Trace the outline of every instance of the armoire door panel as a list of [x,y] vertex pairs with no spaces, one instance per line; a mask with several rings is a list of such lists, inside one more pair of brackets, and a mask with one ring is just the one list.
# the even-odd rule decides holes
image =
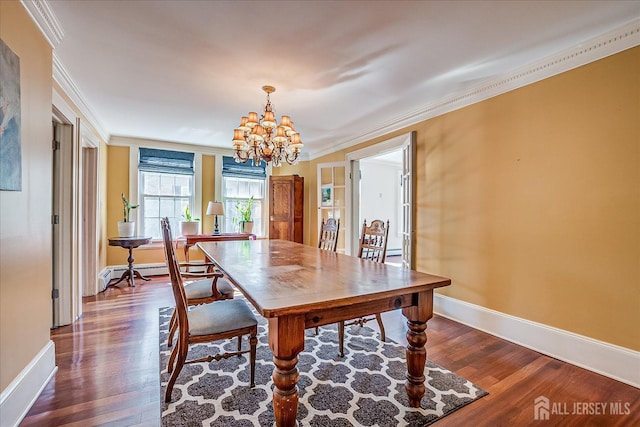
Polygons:
[[282,239],[296,242],[303,243],[304,193],[304,178],[296,175],[289,176],[274,176],[270,177],[269,193],[270,209],[269,219],[270,221],[270,232],[269,237],[272,239]]

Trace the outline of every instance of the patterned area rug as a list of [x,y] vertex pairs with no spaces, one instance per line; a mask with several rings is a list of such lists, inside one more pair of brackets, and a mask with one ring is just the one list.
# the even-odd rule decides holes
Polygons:
[[[299,354],[299,398],[298,421],[301,426],[416,426],[425,426],[487,394],[472,383],[429,361],[426,368],[426,392],[419,408],[410,408],[404,386],[406,379],[405,347],[393,342],[380,342],[378,335],[371,328],[353,326],[345,332],[345,358],[338,357],[337,330],[335,326],[321,327],[318,336],[312,328],[306,331],[305,351]],[[228,427],[273,426],[272,387],[272,372],[274,367],[267,339],[266,320],[258,315],[259,323],[259,339],[256,364],[256,387],[249,388],[248,356],[234,357],[216,362],[185,365],[174,386],[172,404],[162,404],[162,426],[223,426]],[[162,308],[160,312],[160,361],[161,401],[164,401],[165,388],[169,378],[166,368],[170,352],[167,346],[167,330],[172,308]],[[237,345],[237,340],[192,346],[188,358],[203,357],[222,348],[233,351]],[[249,348],[246,337],[242,348]]]

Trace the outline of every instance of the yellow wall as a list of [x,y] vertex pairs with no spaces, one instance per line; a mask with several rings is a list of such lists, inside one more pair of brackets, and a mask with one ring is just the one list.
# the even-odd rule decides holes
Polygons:
[[[108,146],[107,153],[107,176],[108,178],[106,192],[106,228],[108,237],[118,236],[118,231],[117,222],[123,220],[123,208],[121,196],[123,192],[129,199],[129,148],[118,146]],[[117,247],[107,246],[106,250],[107,254],[107,265],[127,265],[128,252],[124,249]],[[139,255],[140,250],[136,250],[135,258],[137,263],[143,263],[142,259]]]
[[439,291],[445,295],[501,312],[640,351],[640,95],[640,46],[574,70],[418,124],[298,166],[282,169],[283,174],[297,173],[304,176],[308,200],[305,243],[317,244],[317,225],[316,164],[344,160],[347,153],[411,131],[417,131],[417,269],[453,278],[452,286]]
[[[215,201],[215,179],[216,175],[215,164],[215,156],[209,155],[202,155],[202,190],[201,223],[202,221],[201,233],[206,234],[212,234],[214,227],[214,216],[210,215],[205,215],[209,201]],[[222,218],[219,218],[219,225],[222,220]]]
[[640,151],[640,48],[636,48],[423,123],[418,126],[418,223],[417,268],[451,277],[454,285],[441,292],[457,299],[640,351]]
[[51,189],[52,81],[52,50],[23,7],[19,2],[0,1],[0,37],[20,59],[22,168],[22,191],[0,191],[0,390],[4,390],[49,341],[49,330],[52,323],[51,280]]

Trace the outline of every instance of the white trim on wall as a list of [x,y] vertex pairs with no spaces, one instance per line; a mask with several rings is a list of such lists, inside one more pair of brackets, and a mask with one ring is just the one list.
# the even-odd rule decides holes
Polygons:
[[565,362],[584,368],[640,389],[640,352],[629,349],[535,322],[513,316],[436,293],[434,293],[434,313],[493,335]]
[[47,3],[46,1],[38,0],[21,0],[22,5],[24,6],[30,16],[33,20],[52,48],[56,48],[64,36],[63,30],[59,22]]
[[0,426],[4,427],[17,426],[26,415],[52,377],[54,376],[57,370],[55,363],[55,344],[50,340],[30,362],[0,394]]
[[90,124],[104,141],[109,141],[110,135],[105,131],[97,117],[93,113],[80,89],[79,89],[66,69],[54,51],[52,56],[53,66],[52,76],[55,82],[58,83],[64,92],[71,100],[81,113],[87,120],[88,124]]
[[204,146],[195,144],[188,144],[168,141],[154,140],[140,138],[128,137],[113,135],[107,145],[114,146],[130,147],[131,146],[162,149],[169,150],[184,151],[218,156],[223,155],[232,157],[234,152],[231,148],[224,148],[208,146]]

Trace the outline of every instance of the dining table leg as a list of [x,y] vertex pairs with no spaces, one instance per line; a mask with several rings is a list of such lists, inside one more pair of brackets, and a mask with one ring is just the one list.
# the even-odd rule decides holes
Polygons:
[[273,400],[275,423],[276,427],[292,427],[297,425],[296,421],[298,406],[298,391],[297,384],[299,375],[297,367],[298,360],[297,355],[304,349],[305,331],[304,316],[289,315],[269,319],[269,344],[272,352],[275,367],[272,378],[274,383]]
[[402,309],[403,314],[407,319],[408,330],[406,335],[408,344],[406,352],[407,366],[407,381],[405,387],[408,397],[410,406],[416,408],[420,407],[421,400],[425,393],[425,377],[424,373],[427,357],[426,345],[427,339],[426,331],[427,325],[427,321],[433,316],[433,290],[417,293],[417,305],[407,307]]

